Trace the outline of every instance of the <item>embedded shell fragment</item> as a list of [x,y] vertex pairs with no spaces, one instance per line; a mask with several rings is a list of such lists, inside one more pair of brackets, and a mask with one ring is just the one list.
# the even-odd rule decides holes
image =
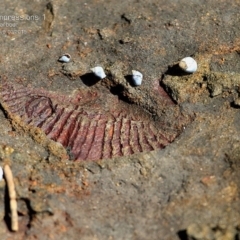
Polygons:
[[61,56],[58,60],[59,62],[66,63],[70,62],[71,56],[69,54],[65,54]]
[[91,70],[95,75],[96,76],[100,78],[101,79],[105,78],[106,76],[106,75],[102,67],[98,66],[97,66],[93,68],[91,68]]
[[133,84],[136,86],[140,86],[142,83],[143,76],[142,73],[138,72],[140,71],[132,70],[132,76]]
[[196,72],[197,68],[197,62],[191,57],[186,57],[182,59],[179,63],[179,67],[184,71],[188,73],[192,73]]

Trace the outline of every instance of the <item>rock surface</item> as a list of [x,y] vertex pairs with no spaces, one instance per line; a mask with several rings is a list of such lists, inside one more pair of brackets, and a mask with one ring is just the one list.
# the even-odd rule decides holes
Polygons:
[[[173,136],[175,140],[163,149],[96,161],[71,161],[68,150],[56,155],[56,145],[41,144],[34,135],[45,138],[42,130],[21,128],[20,120],[9,116],[9,112],[1,98],[0,127],[0,146],[1,166],[8,162],[13,172],[18,201],[19,231],[15,233],[10,231],[9,201],[7,194],[5,181],[0,181],[0,234],[2,239],[125,239],[206,240],[210,239],[227,240],[240,238],[239,178],[240,164],[239,57],[240,47],[238,38],[240,31],[238,22],[240,5],[239,1],[186,1],[163,0],[131,1],[70,1],[56,0],[51,2],[43,1],[13,1],[0,1],[0,43],[0,89],[2,94],[6,83],[15,86],[21,85],[28,89],[40,89],[69,97],[80,92],[91,93],[96,92],[107,99],[98,98],[94,104],[105,110],[116,102],[118,107],[126,108],[136,115],[141,114],[169,136]],[[198,62],[198,71],[192,75],[183,73],[176,67],[179,60],[187,56],[192,56]],[[142,85],[138,87],[131,86],[129,78],[133,68],[144,74]],[[103,67],[108,77],[100,81],[89,76],[91,68],[99,65]],[[62,64],[57,61],[65,53],[71,54],[71,62]],[[84,95],[86,109],[91,107],[91,97]],[[31,107],[37,106],[41,101],[36,101]],[[21,20],[16,16],[24,16]]]

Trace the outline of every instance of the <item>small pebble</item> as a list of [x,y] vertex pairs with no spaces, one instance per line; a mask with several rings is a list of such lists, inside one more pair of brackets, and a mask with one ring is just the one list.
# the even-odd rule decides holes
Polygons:
[[1,166],[0,169],[0,182],[3,178],[3,170]]
[[60,62],[66,63],[70,62],[71,57],[70,54],[65,54],[61,56],[58,60]]
[[142,83],[143,76],[142,73],[138,72],[140,71],[132,70],[132,76],[133,84],[136,86],[140,86]]
[[104,79],[106,76],[106,75],[102,67],[98,66],[97,67],[91,68],[91,70],[95,75],[96,76],[100,78],[100,79]]
[[193,73],[197,71],[197,62],[191,57],[186,57],[182,59],[179,63],[179,67],[184,71],[188,73]]

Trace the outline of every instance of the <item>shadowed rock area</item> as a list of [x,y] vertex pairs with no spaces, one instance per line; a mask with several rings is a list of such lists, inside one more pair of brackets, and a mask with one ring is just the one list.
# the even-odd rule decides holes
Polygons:
[[[0,234],[2,239],[146,239],[181,240],[235,240],[240,238],[239,178],[240,164],[240,141],[239,38],[240,31],[238,22],[240,6],[239,1],[184,1],[131,0],[115,1],[14,1],[0,1],[0,105],[0,165],[9,164],[12,170],[17,194],[19,231],[11,232],[11,218],[5,180],[0,181]],[[177,67],[178,61],[187,56],[193,57],[198,62],[198,71],[193,74],[185,74]],[[143,74],[142,86],[134,87],[131,81],[131,73],[133,69]],[[96,66],[103,66],[107,77],[99,81],[89,70]],[[71,60],[68,64],[58,62],[59,57],[66,53],[71,54]]]

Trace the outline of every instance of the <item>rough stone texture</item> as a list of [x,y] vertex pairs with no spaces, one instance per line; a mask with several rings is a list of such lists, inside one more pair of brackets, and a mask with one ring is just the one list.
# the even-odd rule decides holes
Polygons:
[[[32,135],[42,136],[42,131],[37,129],[26,131],[17,126],[4,109],[4,104],[1,100],[0,125],[0,147],[1,165],[7,162],[12,168],[18,199],[19,231],[13,234],[9,229],[9,208],[5,182],[0,181],[0,234],[2,239],[155,239],[177,240],[190,239],[204,240],[213,239],[220,240],[240,238],[239,179],[240,164],[239,59],[239,16],[240,2],[227,0],[216,1],[173,1],[152,0],[142,1],[128,0],[116,1],[69,1],[57,0],[50,3],[46,1],[5,1],[0,2],[0,16],[11,16],[36,15],[37,19],[13,21],[0,19],[1,42],[0,57],[1,92],[5,83],[56,92],[60,95],[72,96],[75,92],[98,92],[112,99],[111,95],[132,109],[141,109],[153,121],[163,121],[164,130],[182,133],[169,145],[164,149],[121,157],[96,161],[76,162],[66,160],[65,151],[61,157],[54,156],[56,145],[42,145]],[[198,71],[192,75],[183,74],[176,66],[179,60],[187,56],[193,56],[198,62]],[[101,64],[109,77],[103,81],[89,81],[90,68]],[[137,88],[132,87],[128,80],[133,68],[143,73],[143,84]],[[71,55],[73,61],[68,64],[62,64],[57,61],[59,56],[67,52]],[[15,23],[15,27],[7,27],[4,22]],[[92,104],[86,101],[86,108]],[[170,122],[176,115],[176,122]],[[168,92],[170,99],[164,90]]]

